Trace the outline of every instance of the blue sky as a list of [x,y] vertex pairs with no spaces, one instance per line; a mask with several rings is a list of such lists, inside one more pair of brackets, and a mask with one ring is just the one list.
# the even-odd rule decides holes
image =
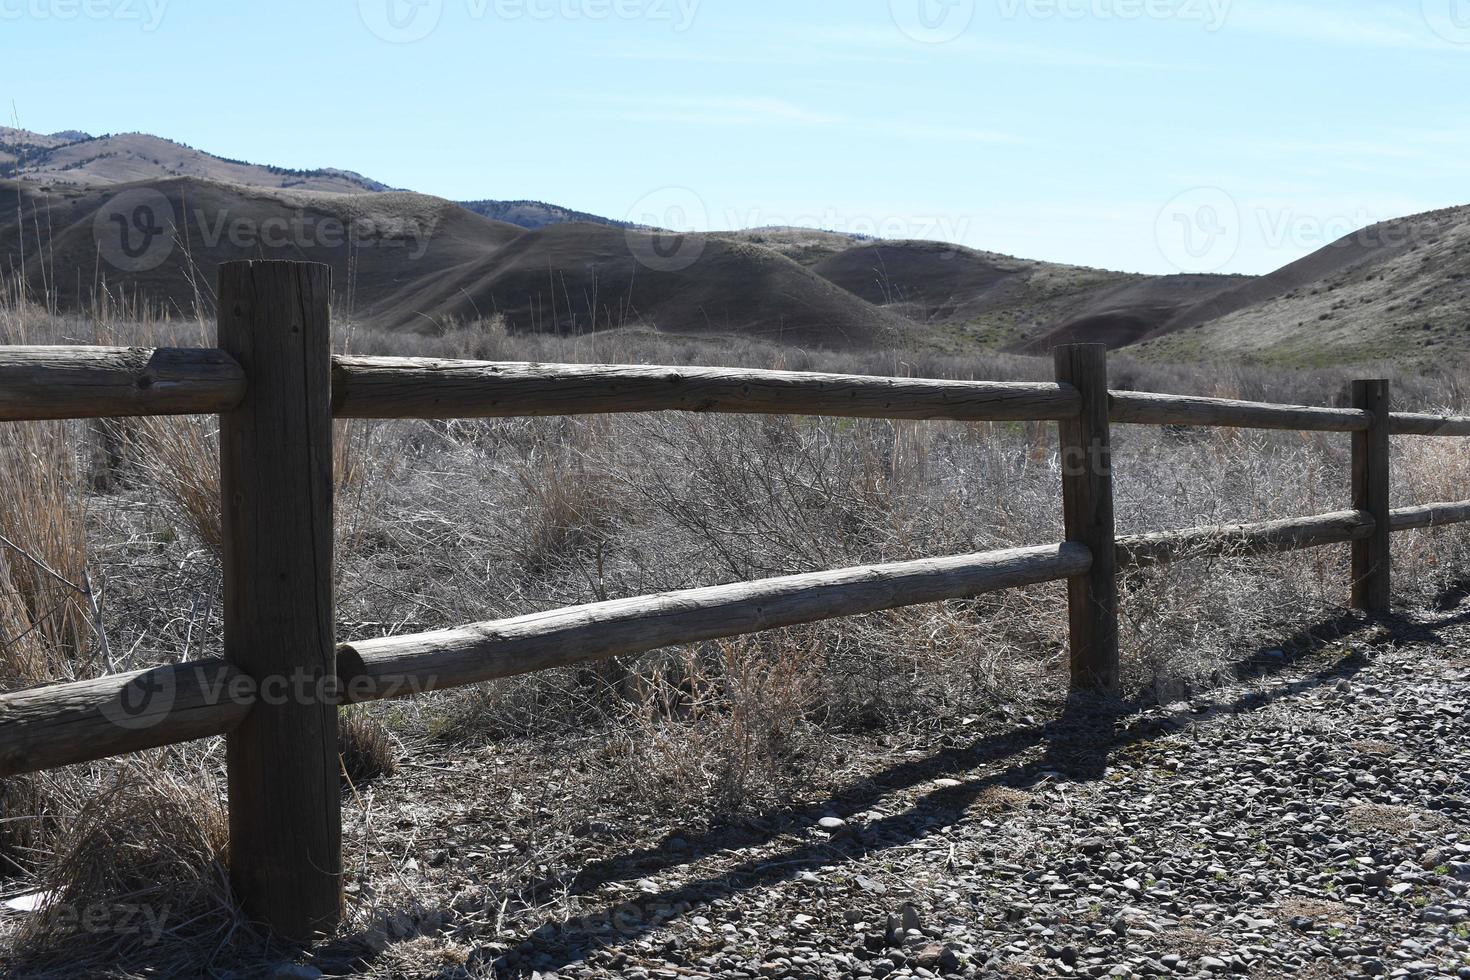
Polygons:
[[151,131],[229,157],[295,167],[344,166],[395,185],[453,198],[531,198],[667,226],[717,229],[796,223],[897,237],[938,238],[1015,255],[1137,271],[1268,272],[1366,223],[1470,200],[1470,0],[428,0],[0,0],[0,73],[8,121],[36,130]]

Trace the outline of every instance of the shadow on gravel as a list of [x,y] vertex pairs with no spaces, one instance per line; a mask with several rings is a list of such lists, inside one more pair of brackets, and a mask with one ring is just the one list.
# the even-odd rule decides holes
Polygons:
[[[545,924],[503,953],[482,952],[477,967],[510,976],[550,972],[582,960],[599,949],[636,939],[708,902],[794,879],[801,875],[913,843],[958,822],[997,789],[1034,787],[1057,780],[1090,781],[1104,777],[1111,754],[1224,714],[1246,714],[1356,675],[1367,662],[1355,653],[1332,662],[1268,694],[1252,692],[1224,702],[1198,696],[1183,712],[1150,711],[1157,703],[1141,698],[1124,701],[1077,695],[1066,700],[1057,719],[982,736],[969,743],[898,764],[859,781],[826,801],[794,809],[770,811],[739,826],[716,827],[702,834],[672,834],[658,845],[586,865],[569,883],[542,883],[565,895],[587,895],[606,883],[634,881],[723,853],[769,844],[787,833],[806,833],[820,817],[837,816],[853,823],[829,838],[803,841],[780,853],[743,862],[713,875],[579,917]],[[1230,672],[1242,679],[1268,677],[1373,626],[1387,626],[1397,637],[1428,632],[1464,615],[1429,624],[1342,615],[1302,631],[1235,663]],[[898,812],[878,812],[894,793],[946,779]],[[1038,748],[1042,755],[1029,761],[1015,758]]]
[[[638,938],[703,903],[790,880],[800,875],[912,843],[964,819],[968,811],[998,787],[1031,787],[1062,777],[1079,782],[1103,778],[1111,753],[1190,727],[1196,721],[1227,714],[1246,714],[1356,675],[1367,662],[1357,654],[1338,659],[1270,694],[1250,693],[1221,703],[1198,697],[1192,704],[1194,719],[1158,712],[1143,716],[1156,703],[1142,698],[1124,701],[1085,696],[1069,697],[1056,720],[980,737],[968,745],[945,749],[925,758],[899,764],[868,777],[822,803],[765,814],[740,828],[723,827],[695,836],[669,836],[659,845],[587,865],[567,886],[568,895],[588,894],[605,883],[631,881],[739,848],[767,844],[786,833],[802,832],[823,815],[850,820],[867,813],[870,818],[825,840],[805,841],[779,854],[738,864],[717,874],[587,915],[544,925],[500,957],[487,957],[504,974],[552,971],[583,959],[600,948]],[[1303,630],[1236,663],[1230,671],[1240,679],[1268,677],[1380,623],[1398,635],[1432,632],[1434,627],[1344,614]],[[960,782],[931,789],[900,812],[872,816],[889,795],[946,777]],[[1040,747],[1040,761],[1016,761],[997,771],[975,773]]]

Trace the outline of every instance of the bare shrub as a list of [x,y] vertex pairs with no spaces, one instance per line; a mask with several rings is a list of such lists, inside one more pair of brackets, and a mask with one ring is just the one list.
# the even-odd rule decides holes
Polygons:
[[650,671],[640,682],[641,694],[630,704],[620,776],[653,802],[673,806],[697,806],[722,815],[749,811],[784,797],[818,773],[819,741],[813,737],[810,721],[821,669],[820,652],[778,634],[764,641],[742,639],[714,642],[705,654],[693,650]]
[[577,433],[576,443],[543,441],[525,460],[513,464],[511,471],[525,497],[521,513],[522,537],[518,557],[528,571],[539,575],[558,569],[575,556],[590,554],[595,556],[607,538],[610,527],[618,511],[618,500],[592,445],[605,439],[607,424],[605,418],[572,422],[567,426]]

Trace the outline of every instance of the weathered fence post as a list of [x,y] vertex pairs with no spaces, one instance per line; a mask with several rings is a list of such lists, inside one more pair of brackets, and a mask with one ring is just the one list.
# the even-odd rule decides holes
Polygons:
[[1110,441],[1107,348],[1099,343],[1061,346],[1055,352],[1057,382],[1075,386],[1082,395],[1082,414],[1060,424],[1064,507],[1067,540],[1087,545],[1094,557],[1089,574],[1068,580],[1072,689],[1112,694],[1118,687],[1119,662],[1117,565]]
[[1368,512],[1375,520],[1375,529],[1371,537],[1354,542],[1352,562],[1352,608],[1375,614],[1388,613],[1391,609],[1391,539],[1390,416],[1391,410],[1390,387],[1388,380],[1363,380],[1352,383],[1352,406],[1373,413],[1373,424],[1367,431],[1353,432],[1352,453],[1353,504],[1356,509]]
[[224,651],[227,659],[258,684],[258,703],[227,740],[231,879],[246,915],[280,939],[301,944],[334,929],[341,915],[340,801],[334,654],[332,426],[330,387],[329,267],[320,264],[251,261],[226,263],[219,271],[218,344],[244,367],[248,388],[242,404],[220,418],[224,586]]

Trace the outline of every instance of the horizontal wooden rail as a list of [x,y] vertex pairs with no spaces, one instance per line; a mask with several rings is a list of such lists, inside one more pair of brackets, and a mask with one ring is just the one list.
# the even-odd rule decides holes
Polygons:
[[833,618],[959,598],[1084,575],[1091,566],[1091,552],[1080,544],[1058,545],[823,572],[604,602],[442,631],[362,641],[338,646],[338,669],[350,698],[360,700],[453,687],[674,645],[745,634]]
[[72,346],[0,346],[0,421],[207,414],[227,411],[242,402],[247,382],[241,366],[220,349],[202,349]]
[[511,417],[671,411],[973,421],[1058,420],[1077,416],[1081,398],[1073,388],[1053,383],[1009,383],[872,377],[728,368],[506,363],[407,358],[335,357],[333,371],[333,409],[338,418],[404,418],[427,419]]
[[[606,365],[568,365],[383,357],[339,356],[333,359],[333,413],[342,418],[472,418],[675,411],[971,421],[1068,420],[1080,412],[1080,396],[1068,385],[875,377],[745,369]],[[210,349],[78,346],[0,346],[0,421],[207,414],[231,410],[241,403],[246,389],[245,372],[225,351]],[[1361,410],[1285,405],[1130,391],[1111,393],[1110,421],[1121,424],[1210,426],[1332,432],[1367,431],[1371,415]],[[1470,437],[1470,417],[1393,413],[1391,434]]]
[[246,717],[254,700],[253,686],[248,677],[221,661],[199,661],[0,695],[0,777],[58,767],[228,733]]
[[1122,424],[1217,426],[1224,427],[1311,431],[1343,432],[1366,431],[1371,425],[1371,413],[1359,410],[1285,405],[1139,392],[1112,392],[1110,400],[1110,420]]
[[1394,532],[1440,527],[1461,523],[1470,522],[1470,501],[1439,503],[1393,510],[1391,514],[1391,527]]
[[259,697],[310,698],[358,702],[403,696],[685,643],[1055,581],[1087,572],[1092,556],[1082,545],[1065,544],[807,574],[579,606],[438,632],[366,641],[338,648],[338,683],[301,688],[298,678],[253,679],[221,661],[201,661],[0,695],[0,777],[68,765],[231,732],[242,722]]
[[1391,413],[1390,418],[1390,435],[1399,435],[1470,437],[1470,417],[1449,416],[1409,413]]
[[[1369,513],[1358,511],[1345,511],[1323,515],[1250,524],[1209,526],[1167,532],[1119,537],[1117,543],[1120,566],[1137,567],[1160,564],[1188,558],[1228,555],[1248,555],[1290,551],[1364,540],[1372,534],[1376,524]],[[1432,504],[1393,510],[1389,526],[1394,533],[1470,522],[1470,501]]]
[[1345,511],[1323,515],[1250,524],[1207,526],[1167,532],[1120,537],[1117,543],[1120,565],[1135,567],[1162,564],[1187,558],[1227,555],[1244,555],[1291,551],[1359,540],[1371,534],[1375,526],[1372,516],[1358,511]]

